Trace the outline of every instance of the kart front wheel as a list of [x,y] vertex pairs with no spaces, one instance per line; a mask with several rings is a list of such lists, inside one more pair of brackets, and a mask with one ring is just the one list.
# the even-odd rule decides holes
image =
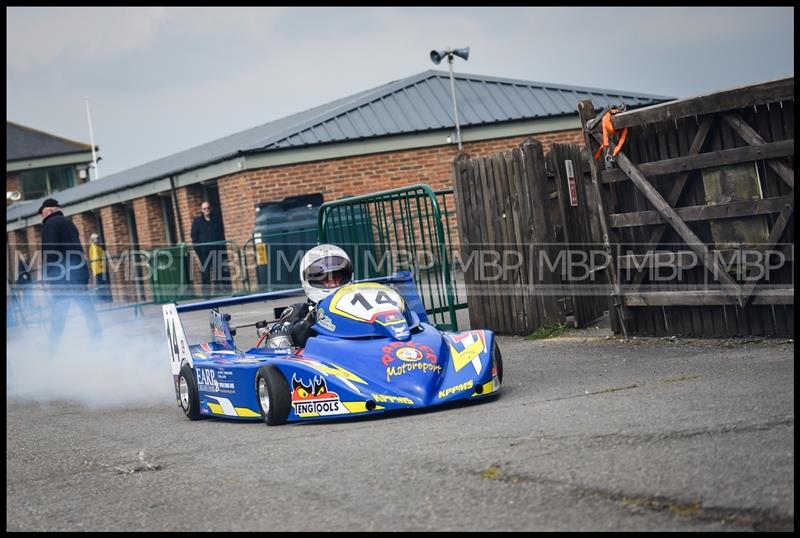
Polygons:
[[494,341],[492,357],[495,369],[496,367],[498,380],[502,385],[503,377],[503,370],[502,355],[499,346],[496,340]]
[[291,405],[291,396],[287,381],[278,368],[271,365],[264,365],[258,371],[256,377],[256,389],[260,412],[266,424],[271,426],[285,424],[287,421]]
[[198,420],[202,418],[199,409],[199,399],[195,376],[191,368],[188,364],[184,364],[180,371],[178,382],[179,395],[181,407],[185,415],[191,420]]

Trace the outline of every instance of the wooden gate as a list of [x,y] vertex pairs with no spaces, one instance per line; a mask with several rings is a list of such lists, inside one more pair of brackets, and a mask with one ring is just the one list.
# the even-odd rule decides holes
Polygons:
[[552,221],[560,223],[561,232],[557,238],[558,247],[561,252],[577,258],[579,263],[567,267],[571,271],[561,275],[562,285],[567,293],[567,310],[572,313],[576,327],[582,327],[600,317],[608,307],[608,282],[605,270],[593,265],[593,253],[603,246],[599,226],[599,219],[592,189],[590,168],[587,157],[580,146],[572,144],[554,144],[548,156],[557,191],[558,213]]
[[[591,171],[604,245],[610,260],[609,274],[616,314],[612,326],[625,334],[721,336],[725,335],[793,335],[793,229],[794,77],[614,114],[611,121],[615,130],[628,129],[627,140],[616,157],[591,161]],[[593,153],[602,143],[601,117],[587,100],[578,104],[587,148]]]
[[[573,246],[576,254],[585,252],[597,238],[592,238],[594,204],[590,204],[589,177],[578,146],[559,145],[545,158],[541,142],[529,138],[520,147],[490,156],[470,158],[462,154],[454,161],[454,184],[462,259],[470,261],[464,272],[471,326],[490,328],[502,334],[528,335],[537,329],[563,323],[569,313],[580,327],[600,317],[608,302],[608,286],[603,275],[591,275],[593,293],[589,294],[566,274],[564,265]],[[498,274],[487,274],[492,266],[498,270]],[[566,168],[567,161],[574,175],[572,179]]]

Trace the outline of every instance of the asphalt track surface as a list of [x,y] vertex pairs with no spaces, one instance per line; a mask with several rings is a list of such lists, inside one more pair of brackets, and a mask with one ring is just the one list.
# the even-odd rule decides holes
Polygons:
[[[433,410],[346,420],[267,427],[262,422],[188,421],[170,398],[151,404],[101,410],[66,401],[43,403],[7,396],[7,531],[227,531],[509,530],[518,531],[721,531],[794,530],[794,345],[792,340],[670,340],[651,338],[623,341],[601,326],[538,342],[516,337],[500,337],[506,373],[500,396],[479,402]],[[146,323],[162,332],[157,308],[146,312]]]

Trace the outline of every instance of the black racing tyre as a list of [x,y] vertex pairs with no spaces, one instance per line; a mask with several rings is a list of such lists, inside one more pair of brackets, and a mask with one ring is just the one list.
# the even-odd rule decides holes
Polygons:
[[273,365],[265,365],[259,368],[256,377],[256,390],[259,408],[263,419],[267,425],[272,426],[286,424],[291,406],[291,393],[286,379],[277,367]]
[[497,376],[500,383],[502,384],[503,378],[503,370],[502,355],[498,344],[496,340],[494,341],[492,357],[494,361],[497,368]]
[[199,397],[195,375],[192,369],[188,364],[184,364],[180,371],[178,383],[179,383],[179,388],[180,404],[185,415],[191,420],[197,420],[202,419],[199,408]]

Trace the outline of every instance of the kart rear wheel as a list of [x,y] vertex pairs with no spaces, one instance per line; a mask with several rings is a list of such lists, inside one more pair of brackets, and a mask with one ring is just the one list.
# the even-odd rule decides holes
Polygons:
[[178,382],[179,394],[181,407],[185,415],[191,420],[200,420],[201,416],[199,408],[199,399],[195,376],[193,371],[188,364],[184,364],[180,371]]
[[256,388],[259,407],[262,417],[267,425],[271,426],[285,424],[287,421],[291,405],[291,396],[288,384],[284,376],[277,367],[270,365],[265,365],[258,369],[256,377]]
[[492,355],[494,363],[497,369],[497,374],[498,380],[502,385],[503,377],[503,370],[502,355],[498,344],[496,340],[494,342]]

